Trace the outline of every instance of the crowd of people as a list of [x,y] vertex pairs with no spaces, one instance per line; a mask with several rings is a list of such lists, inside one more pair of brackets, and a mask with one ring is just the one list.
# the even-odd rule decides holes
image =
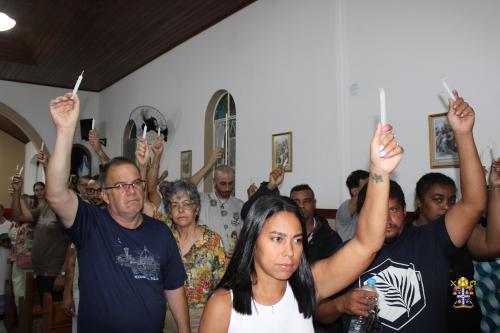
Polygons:
[[[391,124],[378,124],[370,143],[370,161],[368,170],[354,170],[345,181],[351,197],[338,207],[334,231],[326,219],[317,214],[315,192],[307,183],[293,186],[288,196],[280,195],[279,188],[285,177],[285,165],[278,166],[260,186],[250,185],[246,202],[234,196],[235,171],[225,164],[215,167],[224,149],[215,149],[207,163],[189,179],[167,180],[168,172],[159,173],[164,146],[160,136],[150,146],[145,139],[137,139],[135,161],[120,157],[110,158],[102,148],[97,130],[90,130],[89,141],[103,168],[99,175],[79,177],[76,189],[69,185],[73,139],[80,113],[79,97],[70,93],[53,99],[48,106],[56,129],[56,141],[50,160],[42,150],[37,155],[37,161],[46,167],[47,183],[35,182],[32,196],[22,193],[23,176],[20,171],[12,177],[12,222],[3,217],[4,208],[0,203],[0,279],[11,279],[16,302],[24,295],[27,272],[34,272],[40,300],[45,292],[63,302],[64,311],[74,318],[73,332],[347,332],[350,321],[357,316],[370,317],[368,331],[401,332],[478,332],[499,329],[498,313],[490,317],[491,307],[478,305],[490,293],[498,296],[499,285],[482,284],[473,263],[488,263],[499,272],[500,240],[500,159],[494,160],[485,175],[473,138],[475,111],[455,92],[449,103],[448,119],[460,160],[460,195],[458,200],[454,180],[440,173],[427,173],[416,182],[416,219],[410,222],[406,216],[406,203],[403,190],[390,176],[404,156],[404,150],[395,137]],[[196,185],[213,170],[213,193],[200,193]],[[377,292],[361,289],[370,279],[375,279]]]

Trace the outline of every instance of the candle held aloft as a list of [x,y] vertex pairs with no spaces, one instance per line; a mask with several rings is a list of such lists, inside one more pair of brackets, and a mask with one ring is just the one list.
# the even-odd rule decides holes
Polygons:
[[95,120],[96,119],[92,118],[92,124],[91,129],[94,130],[95,128]]
[[455,101],[456,98],[455,97],[452,91],[448,85],[446,81],[447,77],[441,79],[441,81],[443,86],[449,95],[452,100]]
[[78,78],[72,93],[72,97],[73,99],[76,94],[78,90],[80,85],[83,78],[83,75],[84,71],[82,71],[82,72]]
[[143,134],[142,138],[145,139],[146,139],[147,129],[148,131],[147,126],[146,124],[143,129]]
[[379,94],[380,112],[380,120],[383,126],[384,125],[386,124],[386,98],[385,91],[383,88],[379,88]]

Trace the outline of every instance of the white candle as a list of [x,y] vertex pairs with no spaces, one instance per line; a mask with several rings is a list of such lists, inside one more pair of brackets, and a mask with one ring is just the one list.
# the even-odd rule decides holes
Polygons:
[[223,148],[225,148],[225,136],[222,137],[221,148],[225,149]]
[[379,88],[379,94],[380,112],[380,118],[382,125],[386,124],[386,99],[385,92],[383,88]]
[[72,99],[75,96],[78,90],[80,85],[83,78],[83,75],[84,71],[82,71],[82,72],[78,78],[72,93]]
[[92,125],[91,129],[94,130],[95,128],[95,120],[96,119],[92,118]]
[[492,147],[489,147],[489,151],[492,162],[495,160],[495,155]]
[[158,136],[161,136],[161,128],[162,127],[158,126]]
[[24,169],[24,165],[22,165],[18,173],[20,175],[21,175]]
[[44,148],[44,142],[42,141],[40,150],[43,152]]
[[19,164],[17,164],[16,167],[16,173],[18,173],[19,169]]
[[443,86],[449,95],[452,100],[455,101],[455,97],[453,93],[448,85],[446,81],[447,78],[445,77],[444,79],[443,77],[441,81]]
[[147,125],[145,125],[143,130],[143,134],[142,138],[145,139],[146,139],[147,129]]

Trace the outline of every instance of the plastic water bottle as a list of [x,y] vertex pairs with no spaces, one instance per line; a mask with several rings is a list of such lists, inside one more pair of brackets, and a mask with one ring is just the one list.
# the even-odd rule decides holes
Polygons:
[[[363,333],[367,332],[365,325],[366,325],[367,319],[366,317],[362,316],[356,316],[358,317],[353,317],[350,322],[348,333]],[[373,278],[369,278],[366,285],[365,285],[360,289],[364,290],[376,292],[376,280]]]

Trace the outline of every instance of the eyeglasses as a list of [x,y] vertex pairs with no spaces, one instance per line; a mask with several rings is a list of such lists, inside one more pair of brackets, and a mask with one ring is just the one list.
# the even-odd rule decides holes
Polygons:
[[192,201],[185,201],[181,202],[171,202],[170,205],[170,210],[173,211],[179,211],[181,208],[187,210],[193,210],[194,206],[194,202]]
[[87,194],[94,194],[99,193],[103,190],[100,188],[95,189],[91,188],[87,188],[86,191]]
[[115,186],[105,187],[102,189],[107,190],[116,190],[122,192],[129,190],[134,187],[134,190],[143,190],[145,181],[139,179],[129,184],[120,182],[114,185]]

